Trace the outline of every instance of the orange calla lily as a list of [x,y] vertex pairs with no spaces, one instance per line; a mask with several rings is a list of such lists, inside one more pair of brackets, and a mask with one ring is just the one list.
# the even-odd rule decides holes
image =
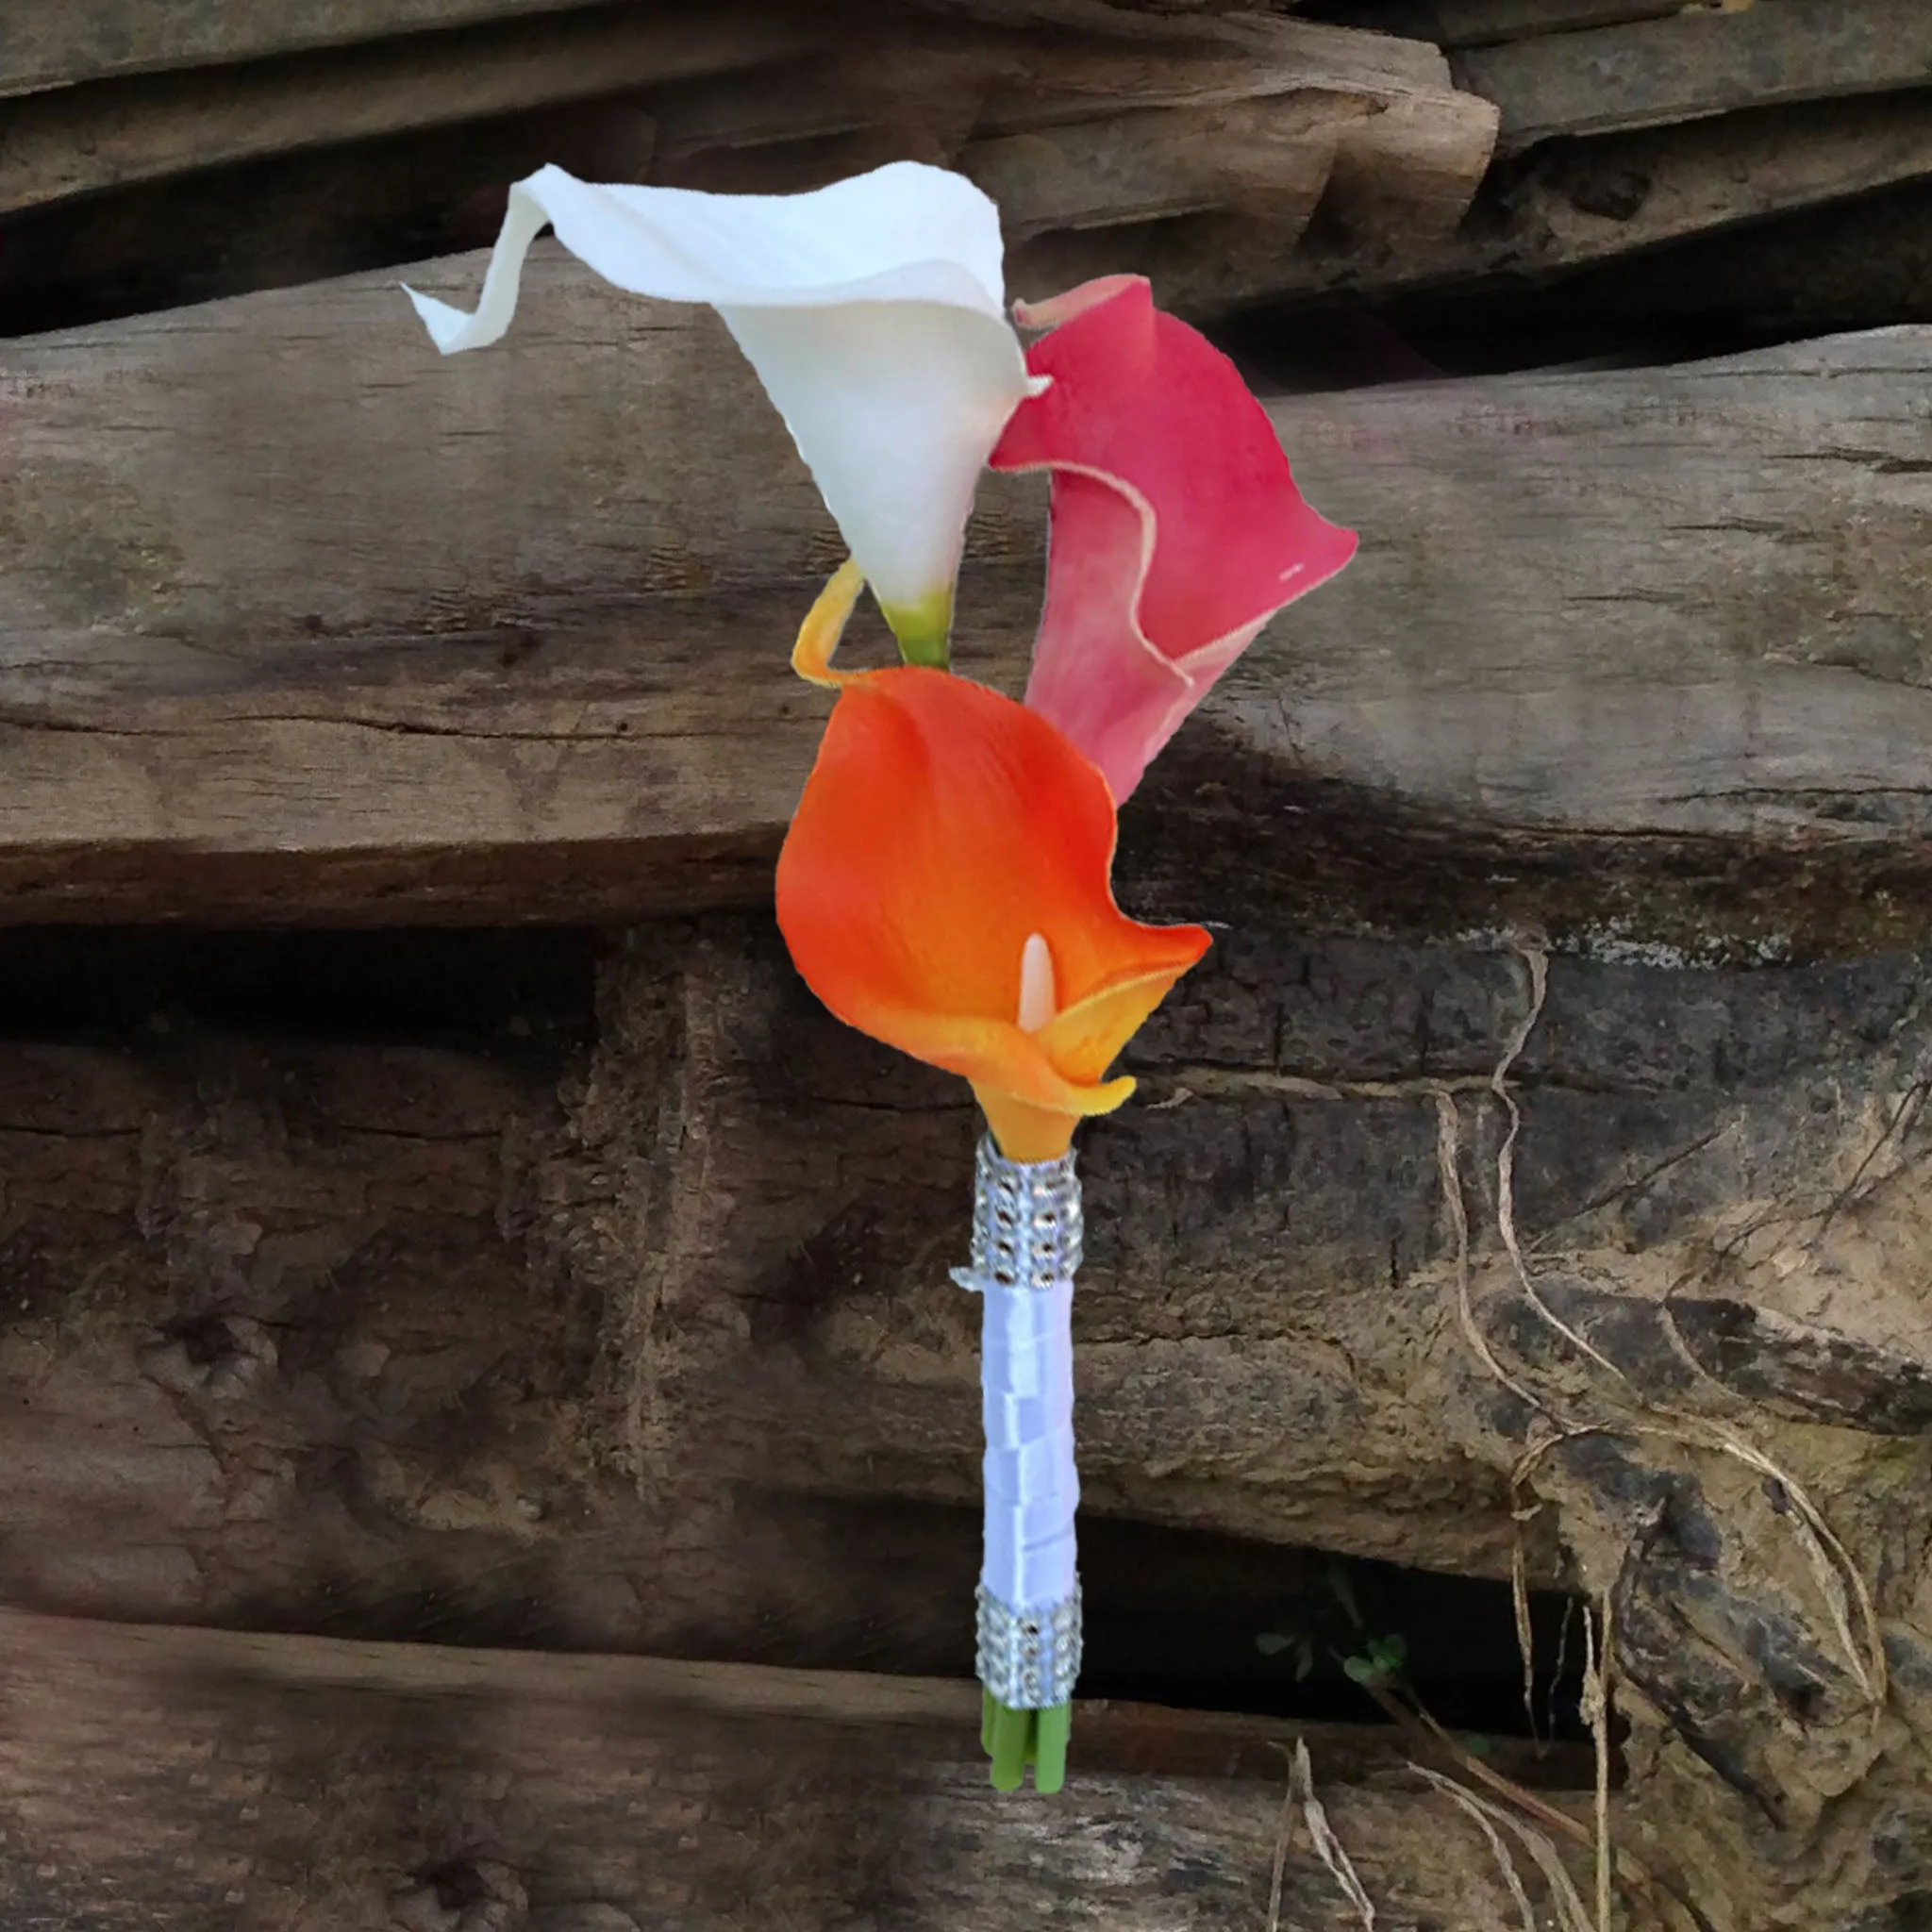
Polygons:
[[1078,1119],[1116,1108],[1134,1089],[1131,1078],[1104,1079],[1107,1069],[1177,978],[1201,958],[1210,941],[1201,927],[1142,925],[1120,912],[1109,885],[1116,829],[1114,802],[1102,774],[1048,721],[995,691],[941,671],[908,667],[842,675],[829,664],[863,579],[850,563],[831,582],[801,631],[793,667],[841,692],[778,862],[777,920],[801,975],[834,1014],[863,1032],[970,1080],[1002,1152],[1010,1159],[1040,1162],[1064,1155]]

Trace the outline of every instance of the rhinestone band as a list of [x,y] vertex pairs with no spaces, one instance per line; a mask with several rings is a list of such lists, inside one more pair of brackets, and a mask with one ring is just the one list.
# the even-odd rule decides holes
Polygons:
[[982,1685],[1000,1704],[1014,1710],[1047,1709],[1070,1702],[1081,1662],[1081,1596],[1077,1584],[1071,1596],[1043,1610],[1022,1615],[993,1597],[982,1585],[977,1591],[977,1674]]
[[970,1271],[955,1271],[962,1285],[977,1289],[987,1280],[1000,1287],[1043,1288],[1071,1278],[1081,1262],[1083,1227],[1081,1195],[1072,1152],[1050,1162],[1024,1163],[1007,1160],[988,1135],[979,1143],[975,1168],[974,1213],[971,1247],[971,1281],[963,1278]]

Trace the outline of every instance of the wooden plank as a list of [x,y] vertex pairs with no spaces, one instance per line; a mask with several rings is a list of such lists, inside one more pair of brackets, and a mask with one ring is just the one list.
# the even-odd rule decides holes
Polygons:
[[[28,1656],[65,1659],[75,1671],[92,1660],[139,1675],[171,1674],[229,1680],[237,1693],[277,1687],[484,1705],[494,1697],[549,1707],[576,1723],[606,1699],[663,1725],[682,1718],[723,1725],[751,1721],[779,1732],[810,1726],[873,1738],[902,1762],[931,1765],[979,1764],[979,1690],[970,1677],[941,1678],[617,1655],[397,1643],[51,1617],[0,1608],[0,1628]],[[1115,1774],[1282,1783],[1288,1757],[1298,1738],[1338,1783],[1399,1782],[1407,1748],[1392,1728],[1260,1718],[1084,1698],[1077,1708],[1081,1770]],[[1573,1771],[1579,1754],[1563,1754]]]
[[[999,203],[1009,247],[1041,232],[1103,228],[1237,205],[1265,205],[1281,232],[1291,236],[1307,222],[1329,184],[1340,142],[1353,123],[1370,112],[1370,103],[1289,95],[1214,108],[1139,113],[969,143],[959,154],[958,167]],[[1057,287],[1080,279],[1069,275]]]
[[[1319,116],[1307,140],[1278,153],[1281,184],[1274,193],[1238,192],[1231,179],[1213,206],[1171,195],[1169,207],[1181,210],[1156,225],[1113,225],[1099,233],[1058,231],[1022,220],[1009,228],[1017,242],[1008,258],[1009,280],[1018,293],[1034,300],[1093,277],[1126,272],[1147,275],[1162,306],[1200,321],[1221,318],[1258,302],[1356,282],[1424,277],[1449,259],[1463,274],[1483,258],[1459,231],[1493,145],[1493,122],[1474,96],[1444,91],[1381,98],[1315,94],[1251,104],[1284,117]],[[983,148],[1010,154],[1020,208],[1031,185],[1054,178],[1040,149],[1051,152],[1097,123],[973,145],[959,158],[970,172]],[[1318,208],[1324,220],[1323,245],[1304,252],[1297,246]],[[1113,171],[1096,170],[1086,190],[1094,200],[1105,200]],[[1135,123],[1183,119],[1176,109],[1162,115],[1131,117]],[[1313,178],[1321,163],[1328,163],[1325,183]],[[1156,207],[1144,179],[1133,181]]]
[[[1932,175],[1924,175],[1852,203],[1816,206],[1777,221],[1740,229],[1713,242],[1706,258],[1711,273],[1707,280],[1674,275],[1669,254],[1631,265],[1626,275],[1602,277],[1596,311],[1611,328],[1641,311],[1666,328],[1701,326],[1704,318],[1721,313],[1720,298],[1766,329],[1792,337],[1840,328],[1846,315],[1908,316],[1932,310],[1932,252],[1924,245],[1932,227]],[[1558,297],[1590,299],[1592,291],[1585,283]]]
[[1417,38],[1450,50],[1520,41],[1544,35],[1666,17],[1684,10],[1684,0],[1360,0],[1328,14],[1343,24]]
[[1460,53],[1454,63],[1458,83],[1496,103],[1502,110],[1501,146],[1512,152],[1555,136],[1604,133],[1791,101],[1874,92],[1932,83],[1932,16],[1915,0],[1868,0],[1850,8],[1836,0],[1761,0],[1744,9],[1685,8],[1667,18],[1530,39]]
[[1683,0],[1425,0],[1435,30],[1427,36],[1445,47],[1464,47],[1669,16],[1684,10]]
[[[787,441],[713,322],[619,297],[540,245],[516,330],[499,349],[440,361],[385,274],[9,345],[6,356],[0,687],[8,750],[0,829],[8,917],[594,918],[756,895],[807,766],[823,710],[784,670],[784,642],[837,543]],[[1707,891],[1734,911],[1820,836],[1911,870],[1925,826],[1918,775],[1932,724],[1902,673],[1924,636],[1925,332],[1905,329],[1680,369],[1442,385],[1277,405],[1276,420],[1312,500],[1366,533],[1362,558],[1244,661],[1182,742],[1230,744],[1276,785],[1349,784],[1473,840],[1593,840],[1601,863],[1570,878],[1571,916],[1586,922],[1622,863],[1651,872],[1663,849],[1614,841],[1745,839],[1767,872],[1707,871]],[[1037,489],[989,489],[962,616],[960,663],[1006,683],[1020,676],[1043,533]],[[1818,880],[1775,915],[1790,932],[1906,930]],[[474,256],[421,272],[424,284],[470,300],[481,275]],[[1679,893],[1655,893],[1655,916],[1708,924]]]
[[1157,243],[1143,260],[1166,285],[1167,299],[1210,314],[1272,292],[1276,298],[1435,290],[1545,275],[1614,259],[1932,175],[1932,104],[1922,92],[1893,96],[1811,102],[1552,145],[1521,158],[1505,192],[1486,201],[1479,217],[1454,233],[1415,234],[1397,258],[1354,248],[1287,256],[1241,248],[1239,233],[1221,270],[1174,242]]
[[1893,97],[1811,103],[1574,144],[1532,167],[1513,196],[1511,235],[1492,248],[1491,263],[1516,271],[1583,265],[1932,175],[1932,101],[1919,92]]
[[0,27],[0,97],[124,75],[249,60],[425,30],[474,25],[524,15],[568,11],[582,0],[319,0],[295,10],[179,0],[158,6],[147,0],[11,0]]
[[[713,11],[701,17],[626,8],[585,10],[447,35],[316,53],[269,65],[170,75],[46,93],[0,108],[0,213],[215,165],[414,128],[497,115],[751,64],[810,45],[812,35],[770,16]],[[636,156],[634,178],[644,179],[648,151]]]
[[[1120,54],[1091,56],[1078,66],[1031,62],[1024,82],[993,89],[979,131],[988,137],[1027,131],[1100,110],[1100,103],[1205,108],[1286,96],[1306,101],[1301,112],[1332,117],[1339,125],[1326,212],[1364,249],[1415,246],[1452,230],[1461,219],[1491,157],[1497,123],[1491,104],[1450,86],[1446,62],[1425,43],[1277,20],[1254,28],[1241,61],[1222,56],[1155,63]],[[1291,192],[1278,205],[1257,193],[1223,197],[1264,225],[1272,275],[1283,274],[1299,230],[1297,200]],[[1207,271],[1230,225],[1211,226],[1207,245],[1194,244]],[[1073,260],[1062,270],[1062,285],[1087,272],[1112,273]],[[1223,273],[1230,288],[1243,286],[1239,269]],[[1198,292],[1188,290],[1183,306],[1205,307]],[[1159,252],[1162,241],[1141,236],[1135,242]]]
[[661,107],[668,152],[717,147],[752,147],[849,131],[878,118],[894,100],[925,106],[949,93],[974,105],[969,129],[990,140],[1158,109],[1213,108],[1296,93],[1366,98],[1383,104],[1415,93],[1453,92],[1447,62],[1432,44],[1294,21],[1249,19],[1212,34],[1197,29],[1175,44],[1124,45],[1099,35],[1040,36],[986,29],[874,29],[810,62],[681,90]]
[[[241,6],[205,0],[11,0],[0,24],[0,97],[124,75],[258,59],[413,33],[476,25],[515,17],[573,10],[585,0],[317,0],[297,9]],[[1091,0],[967,0],[959,6],[932,5],[927,11],[1019,25],[1073,26],[1084,32],[1173,41],[1215,31],[1212,20],[1174,18],[1168,7],[1143,11],[1131,0],[1118,6]],[[679,0],[644,0],[658,13],[673,13]]]
[[989,103],[980,131],[992,136],[1134,108],[1221,105],[1271,94],[1313,90],[1388,96],[1453,89],[1450,66],[1436,47],[1424,42],[1271,16],[1249,16],[1221,24],[1223,31],[1191,48],[1151,50],[1092,42],[1029,49],[1024,64],[1005,75]]
[[[981,1770],[948,1760],[959,1733],[974,1747],[975,1701],[971,1685],[884,1685],[605,1658],[555,1658],[54,1623],[6,1616],[6,1843],[0,1884],[12,1922],[91,1928],[142,1922],[352,1926],[527,1925],[542,1932],[675,1923],[698,1932],[742,1927],[749,1895],[762,1916],[805,1924],[860,1918],[887,1926],[1061,1927],[1089,1923],[1096,1909],[1122,1928],[1204,1926],[1265,1911],[1281,1805],[1279,1785],[1080,1770],[1056,1801],[991,1793]],[[1444,1797],[1407,1788],[1324,1785],[1321,1794],[1366,1887],[1393,1921],[1473,1931],[1500,1923],[1508,1901],[1485,1842]],[[1361,1923],[1305,1839],[1287,1853],[1283,1922],[1328,1932]],[[1105,1751],[1110,1717],[1081,1712],[1074,1734]]]
[[[954,161],[996,195],[1010,237],[1161,221],[1212,208],[1258,211],[1267,226],[1269,262],[1279,271],[1318,198],[1367,245],[1430,238],[1454,228],[1467,208],[1494,145],[1495,109],[1450,86],[1442,57],[1424,44],[1290,21],[1190,45],[1148,49],[977,34],[924,42],[872,38],[800,68],[774,69],[684,91],[661,104],[664,139],[658,178],[678,185],[779,192],[813,184],[887,151]],[[1111,257],[1092,271],[1079,249],[1034,248],[1024,272],[1055,286],[1117,266]],[[1212,242],[1198,250],[1206,280],[1216,275]],[[851,145],[862,133],[887,149]]]

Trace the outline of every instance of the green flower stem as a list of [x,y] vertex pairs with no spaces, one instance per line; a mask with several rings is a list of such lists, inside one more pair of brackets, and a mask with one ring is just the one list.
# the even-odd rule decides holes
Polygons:
[[949,669],[949,638],[953,608],[953,587],[949,584],[941,591],[914,605],[880,607],[898,642],[902,658],[908,665],[942,670]]
[[1036,1791],[1044,1794],[1058,1793],[1063,1788],[1071,1729],[1071,1703],[1038,1711],[1034,1745],[1034,1783]]
[[995,1790],[1008,1791],[1022,1789],[1027,1765],[1034,1767],[1034,1790],[1042,1794],[1054,1794],[1063,1789],[1071,1727],[1071,1704],[1041,1710],[1017,1710],[1002,1705],[989,1691],[983,1694],[982,1746],[991,1760],[991,1782]]

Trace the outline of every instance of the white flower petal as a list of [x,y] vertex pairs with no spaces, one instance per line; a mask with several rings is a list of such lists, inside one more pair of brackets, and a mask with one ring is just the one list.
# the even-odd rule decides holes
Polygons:
[[715,305],[777,406],[848,544],[899,633],[942,637],[976,479],[1007,419],[1029,388],[1021,348],[1005,314],[998,210],[963,176],[903,161],[801,196],[733,196],[650,187],[589,185],[552,166],[515,186],[475,315],[408,291],[437,346],[446,353],[486,345],[503,336],[514,311],[520,270],[530,242],[547,223],[566,247],[611,284],[644,296]]

